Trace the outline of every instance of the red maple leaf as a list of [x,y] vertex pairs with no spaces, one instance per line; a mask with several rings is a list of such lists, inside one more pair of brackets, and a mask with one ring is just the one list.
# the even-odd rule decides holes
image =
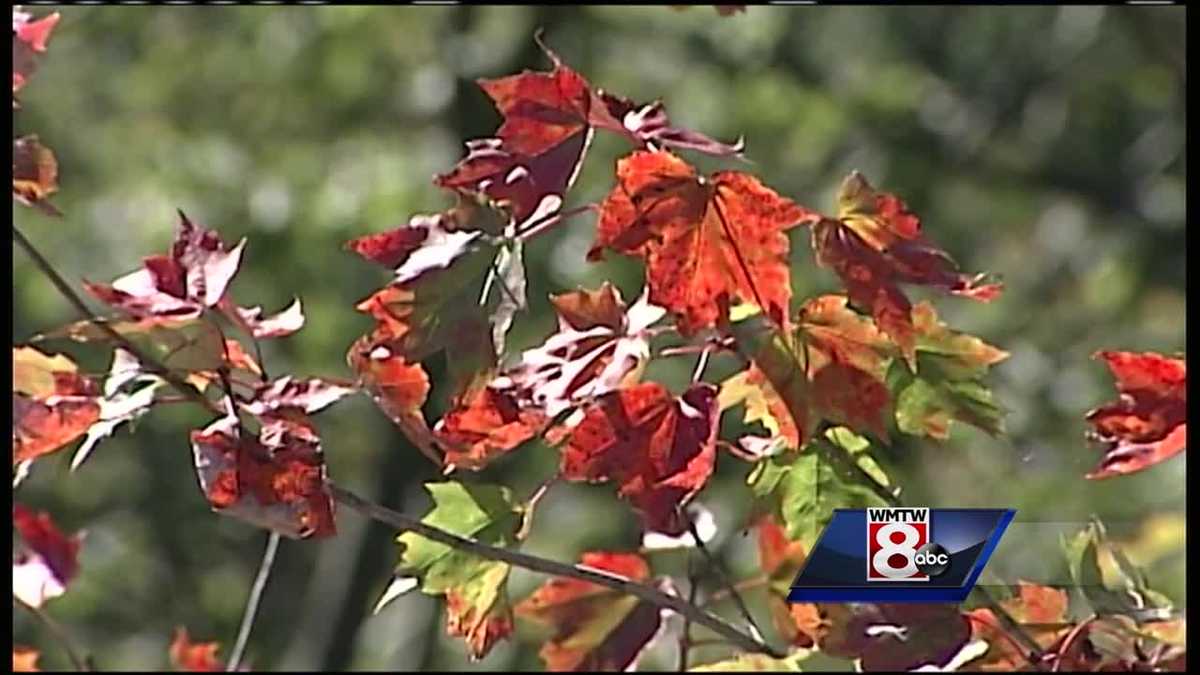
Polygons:
[[705,383],[693,384],[681,397],[675,398],[660,384],[648,382],[606,394],[585,410],[584,417],[571,431],[562,454],[561,473],[567,480],[596,482],[613,481],[619,484],[618,494],[631,502],[640,513],[647,530],[677,535],[687,530],[687,522],[677,511],[705,485],[714,468],[716,431],[719,414],[716,403],[717,388]]
[[678,146],[718,155],[740,154],[743,144],[723,144],[701,134],[671,126],[662,103],[637,104],[625,98],[593,88],[584,77],[568,66],[538,39],[538,44],[554,66],[550,72],[524,71],[518,75],[477,81],[505,119],[494,137],[467,141],[468,154],[451,172],[438,176],[435,182],[442,187],[481,193],[509,206],[518,225],[539,221],[559,210],[565,194],[576,177],[596,128],[617,132],[642,147]]
[[911,364],[915,365],[915,337],[911,315],[912,306],[898,284],[903,283],[924,285],[942,289],[953,294],[986,302],[998,296],[1003,286],[982,283],[983,275],[962,275],[949,255],[925,240],[920,231],[920,221],[897,196],[876,191],[860,173],[854,172],[843,182],[838,198],[838,214],[836,218],[820,217],[813,225],[812,240],[818,263],[834,270],[843,281],[852,302],[873,315],[879,327],[895,341]]
[[23,505],[13,503],[13,527],[24,542],[24,548],[19,548],[14,560],[14,596],[34,607],[40,607],[46,600],[61,595],[79,571],[78,555],[82,539],[81,535],[66,536],[55,524],[49,514],[44,512],[36,513]]
[[1105,456],[1087,478],[1099,479],[1141,471],[1173,457],[1186,449],[1186,360],[1149,352],[1100,351],[1094,356],[1105,360],[1115,378],[1120,397],[1118,401],[1101,406],[1088,413],[1087,419],[1095,427],[1090,433],[1092,438],[1105,444]]
[[[555,578],[547,582],[513,609],[516,615],[551,627],[555,632],[539,653],[549,671],[632,671],[638,657],[659,631],[662,624],[660,609],[648,603],[597,584],[572,578]],[[629,553],[587,552],[582,555],[581,565],[624,577],[635,582],[646,582],[650,576],[649,566],[639,555]]]
[[466,394],[458,405],[444,416],[434,428],[434,435],[445,451],[443,462],[446,467],[480,470],[497,457],[515,448],[524,442],[540,434],[547,422],[546,416],[537,410],[529,409],[522,410],[509,393],[484,386]]
[[192,642],[185,627],[177,627],[173,640],[169,648],[169,653],[172,664],[177,670],[188,672],[220,672],[225,670],[224,664],[217,658],[216,654],[220,647],[217,642]]
[[757,304],[779,325],[785,324],[791,292],[787,260],[789,245],[785,231],[811,216],[808,212],[743,172],[720,172],[706,178],[697,175],[693,167],[668,152],[638,151],[618,161],[618,183],[603,202],[595,241],[587,257],[599,260],[605,247],[646,260],[650,301],[679,315],[679,331],[688,336],[727,317],[727,308],[737,299]]

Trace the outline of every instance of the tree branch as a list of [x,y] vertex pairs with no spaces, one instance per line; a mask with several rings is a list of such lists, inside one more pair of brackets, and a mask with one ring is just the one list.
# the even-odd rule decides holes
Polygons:
[[94,671],[90,657],[82,653],[80,649],[76,647],[71,637],[62,627],[40,608],[33,606],[14,596],[14,602],[29,612],[43,624],[52,633],[63,648],[74,667],[78,671]]
[[780,659],[784,655],[770,646],[742,632],[721,618],[707,612],[677,596],[669,595],[649,586],[632,581],[624,577],[578,565],[571,565],[481,543],[426,524],[415,518],[384,507],[330,482],[330,488],[335,500],[367,517],[384,523],[399,530],[411,531],[436,542],[491,560],[495,560],[536,572],[586,581],[628,594],[659,607],[677,612],[692,622],[702,625],[727,638],[740,648],[751,652],[767,654]]
[[242,620],[236,640],[226,667],[226,672],[233,672],[237,670],[243,656],[257,613],[263,591],[270,575],[281,538],[279,533],[272,531],[269,536],[266,548],[256,577],[248,597]]

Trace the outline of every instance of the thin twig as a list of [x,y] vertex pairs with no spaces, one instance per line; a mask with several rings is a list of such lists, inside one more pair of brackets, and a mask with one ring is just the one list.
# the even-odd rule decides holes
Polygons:
[[659,607],[672,610],[725,637],[740,648],[751,652],[767,654],[776,658],[782,658],[782,653],[761,641],[740,631],[723,619],[707,612],[674,595],[669,595],[657,589],[608,572],[577,565],[571,565],[481,543],[426,524],[412,517],[381,506],[331,482],[330,489],[335,499],[342,504],[368,517],[400,530],[411,531],[436,542],[491,560],[495,560],[536,572],[586,581],[628,594]]
[[14,238],[30,257],[35,264],[84,319],[90,322],[129,352],[150,372],[161,377],[185,395],[217,414],[223,414],[216,404],[163,365],[148,357],[130,341],[94,315],[83,300],[40,252],[20,231],[14,223],[12,227]]
[[733,596],[733,592],[743,592],[756,589],[767,584],[770,580],[765,576],[759,576],[737,582],[732,587],[719,589],[708,596],[704,605],[712,604],[724,600]]
[[[690,646],[691,621],[686,616],[678,642],[678,672],[687,672]],[[698,588],[698,584],[693,565],[693,560],[689,550],[686,558],[688,590],[688,604],[696,605],[696,599]]]
[[250,592],[244,612],[238,635],[226,667],[227,672],[236,671],[240,664],[256,617],[262,594],[271,572],[281,538],[279,533],[273,531],[270,534],[256,578]]
[[700,536],[694,520],[689,517],[688,522],[689,531],[696,543],[697,547],[710,565],[715,571],[724,591],[730,594],[734,600],[735,604],[745,620],[753,636],[759,638],[762,634],[748,608],[736,587],[730,580],[721,562],[707,547]]
[[594,204],[588,204],[547,215],[532,223],[522,231],[516,234],[516,240],[526,241],[542,234],[566,219],[587,211],[597,210],[598,206]]
[[29,612],[45,626],[62,646],[72,664],[77,671],[90,671],[95,669],[91,666],[91,659],[80,648],[76,647],[70,635],[54,620],[40,608],[29,604],[14,596],[14,602]]

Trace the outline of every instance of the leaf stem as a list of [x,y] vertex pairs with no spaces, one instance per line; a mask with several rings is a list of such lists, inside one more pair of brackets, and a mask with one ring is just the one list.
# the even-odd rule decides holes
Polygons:
[[14,596],[14,603],[20,606],[29,612],[47,628],[61,645],[76,670],[83,672],[94,670],[90,658],[77,647],[72,639],[65,629],[54,620],[42,609],[29,604]]
[[436,542],[492,560],[496,560],[539,573],[571,578],[596,584],[631,595],[656,606],[674,611],[728,639],[740,648],[751,652],[767,654],[776,658],[782,658],[782,653],[761,641],[740,631],[722,618],[709,613],[679,597],[617,575],[581,566],[562,563],[507,549],[490,546],[429,525],[413,517],[391,510],[330,482],[330,490],[337,501],[367,517],[403,531],[411,531]]
[[248,597],[242,620],[236,640],[226,667],[226,672],[232,672],[238,669],[250,636],[260,603],[262,594],[271,572],[281,538],[280,533],[272,531],[269,535],[267,545],[262,558],[258,572]]

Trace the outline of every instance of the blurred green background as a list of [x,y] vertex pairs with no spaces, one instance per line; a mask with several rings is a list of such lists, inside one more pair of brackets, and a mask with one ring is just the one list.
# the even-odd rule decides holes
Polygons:
[[[71,279],[111,280],[169,244],[179,207],[229,240],[250,239],[233,291],[241,302],[278,309],[299,294],[309,321],[303,332],[265,346],[270,372],[346,376],[345,350],[371,323],[352,306],[389,277],[343,250],[344,241],[449,205],[429,179],[461,157],[464,140],[491,134],[499,118],[473,80],[548,67],[532,38],[534,30],[594,84],[637,100],[664,99],[674,122],[728,140],[744,134],[750,169],[777,190],[815,208],[829,208],[838,181],[854,167],[910,204],[931,236],[970,270],[1000,274],[1008,290],[990,306],[949,298],[936,301],[947,322],[1012,352],[990,381],[1009,414],[1005,440],[960,427],[946,444],[904,438],[878,455],[911,502],[939,506],[1014,506],[1023,521],[1081,522],[1095,512],[1148,570],[1152,584],[1184,602],[1184,457],[1139,474],[1095,483],[1082,479],[1100,455],[1084,441],[1083,411],[1115,397],[1106,368],[1088,357],[1099,348],[1182,352],[1185,341],[1185,9],[1168,7],[844,8],[756,7],[723,19],[710,7],[440,7],[68,7],[17,111],[14,133],[36,132],[59,156],[61,221],[14,206],[16,223]],[[164,667],[172,627],[185,624],[197,639],[220,641],[227,656],[266,535],[210,512],[196,484],[186,432],[209,422],[202,413],[170,405],[104,443],[79,472],[68,473],[69,451],[38,462],[17,498],[87,533],[80,578],[47,610],[89,647],[102,669]],[[342,509],[336,540],[283,543],[247,656],[253,669],[416,669],[466,666],[462,644],[445,636],[440,600],[413,593],[370,616],[396,558],[390,532]],[[385,504],[417,515],[429,507],[421,484],[438,475],[366,397],[356,397],[319,416],[332,478]],[[641,268],[630,260],[584,263],[595,220],[583,215],[533,243],[526,252],[532,306],[509,337],[515,349],[539,343],[554,327],[545,294],[612,279],[631,300],[641,287]],[[638,546],[637,521],[607,486],[556,485],[542,503],[527,551],[566,560],[595,547],[627,550]],[[714,481],[700,497],[722,527],[716,546],[738,579],[756,575],[754,540],[740,532],[750,506],[743,463],[722,455]],[[73,319],[70,307],[14,247],[14,343]],[[478,478],[505,482],[522,496],[555,469],[554,451],[534,444],[504,459]],[[625,141],[600,134],[567,205],[602,199]],[[793,232],[793,285],[798,299],[839,287],[832,274],[816,268],[805,231]],[[478,669],[539,668],[537,634],[519,623],[517,640],[500,644]],[[67,665],[47,633],[14,608],[14,641],[42,648],[45,666]],[[654,363],[647,375],[675,387],[687,382],[693,361]],[[517,571],[509,589],[518,600],[543,579]],[[643,666],[672,667],[674,645],[651,652]],[[108,357],[58,344],[99,372]],[[681,570],[680,554],[658,554],[657,570]],[[1029,557],[1052,555],[1053,542],[1029,541]],[[716,360],[709,379],[730,374],[735,364]],[[743,164],[688,156],[706,169]]]

